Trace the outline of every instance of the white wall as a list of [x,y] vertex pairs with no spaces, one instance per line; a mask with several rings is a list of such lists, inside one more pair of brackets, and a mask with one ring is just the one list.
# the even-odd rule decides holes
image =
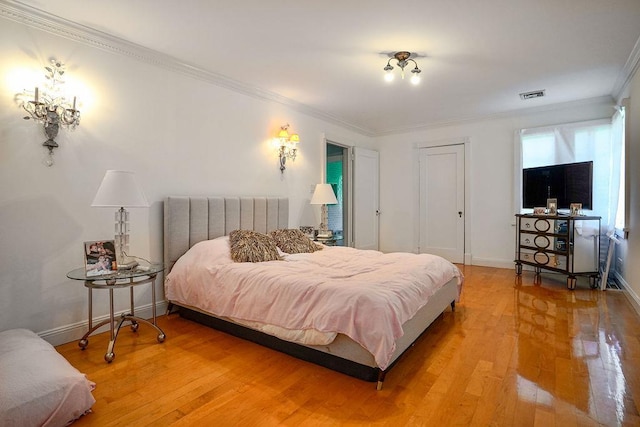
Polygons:
[[630,221],[628,225],[630,229],[628,240],[622,240],[619,246],[618,256],[623,256],[623,272],[622,277],[630,292],[631,299],[637,309],[640,313],[640,265],[638,261],[640,257],[640,168],[637,167],[640,163],[640,73],[636,72],[629,85],[629,108],[627,112],[629,119],[629,126],[628,130],[629,144],[628,158],[629,190]]
[[[368,144],[368,138],[341,127],[295,111],[281,104],[237,93],[208,82],[42,31],[0,17],[0,204],[0,330],[22,327],[43,333],[52,342],[57,343],[77,338],[87,318],[87,293],[82,283],[65,278],[68,271],[83,264],[83,241],[112,238],[114,209],[89,207],[106,169],[134,170],[152,206],[148,209],[131,209],[131,253],[152,260],[162,260],[162,199],[168,195],[269,195],[290,197],[290,226],[317,223],[320,215],[309,206],[311,186],[321,180],[324,157],[324,135],[357,144]],[[43,166],[46,150],[41,144],[45,139],[42,127],[21,117],[27,114],[18,108],[14,100],[15,94],[44,80],[44,67],[52,56],[67,63],[67,86],[84,86],[76,89],[82,113],[81,125],[74,131],[60,129],[54,167]],[[286,122],[301,136],[299,155],[281,176],[277,155],[268,142]],[[108,312],[107,292],[95,291],[94,315],[103,316]],[[146,288],[136,292],[136,305],[149,305],[151,292]],[[116,310],[127,308],[127,292],[116,292]]]
[[375,142],[380,151],[381,193],[380,241],[382,251],[415,251],[417,247],[418,195],[418,181],[417,146],[435,141],[459,141],[468,137],[470,142],[469,179],[467,219],[465,254],[471,257],[471,264],[480,265],[513,268],[515,238],[513,198],[515,131],[525,128],[603,118],[609,118],[613,115],[612,100],[591,103],[573,104],[551,111],[522,114],[431,128],[426,130],[375,138]]

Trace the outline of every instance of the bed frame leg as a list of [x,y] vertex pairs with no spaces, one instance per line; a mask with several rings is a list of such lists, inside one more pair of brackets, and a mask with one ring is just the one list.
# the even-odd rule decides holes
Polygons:
[[452,311],[455,311],[455,301],[452,301],[451,304]]
[[172,302],[168,302],[167,309],[165,314],[166,316],[170,315],[174,305]]
[[378,392],[379,391],[382,390],[386,372],[381,370],[378,372],[378,379],[376,388]]

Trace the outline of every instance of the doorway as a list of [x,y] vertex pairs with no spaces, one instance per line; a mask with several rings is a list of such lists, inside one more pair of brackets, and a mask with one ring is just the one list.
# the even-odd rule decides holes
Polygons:
[[424,148],[419,148],[419,164],[420,182],[419,186],[420,212],[419,219],[420,235],[419,252],[438,255],[454,263],[464,263],[465,223],[465,151],[464,144],[453,145]]
[[332,230],[336,241],[336,245],[343,246],[350,246],[349,213],[349,160],[349,148],[338,145],[327,141],[326,146],[326,183],[331,185],[338,201],[336,205],[328,205],[328,228]]

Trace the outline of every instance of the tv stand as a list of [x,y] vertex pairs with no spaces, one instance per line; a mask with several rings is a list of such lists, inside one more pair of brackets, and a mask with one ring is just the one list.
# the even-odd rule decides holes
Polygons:
[[589,276],[590,288],[598,288],[600,256],[599,243],[600,243],[601,217],[593,216],[548,215],[516,214],[516,253],[515,263],[516,275],[522,275],[523,265],[533,266],[537,276],[542,269],[567,274],[567,287],[572,290],[576,288],[577,275]]

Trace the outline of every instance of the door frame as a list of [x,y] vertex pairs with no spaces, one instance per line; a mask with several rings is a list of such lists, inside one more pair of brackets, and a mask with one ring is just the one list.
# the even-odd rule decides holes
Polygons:
[[342,149],[343,161],[343,219],[343,246],[352,246],[353,242],[352,222],[353,197],[352,195],[353,189],[353,182],[352,147],[344,144],[338,143],[330,139],[325,138],[324,150],[325,158],[322,173],[323,177],[322,182],[327,183],[327,165],[329,160],[326,156],[327,148],[329,144]]
[[419,253],[420,237],[420,230],[421,226],[420,221],[420,177],[419,150],[423,148],[431,148],[456,145],[464,145],[464,249],[464,265],[472,265],[471,240],[471,234],[472,212],[470,200],[470,196],[472,192],[471,167],[471,139],[468,137],[462,137],[439,140],[419,142],[414,144],[413,149],[414,153],[413,157],[414,185],[414,236],[413,249],[415,253]]

